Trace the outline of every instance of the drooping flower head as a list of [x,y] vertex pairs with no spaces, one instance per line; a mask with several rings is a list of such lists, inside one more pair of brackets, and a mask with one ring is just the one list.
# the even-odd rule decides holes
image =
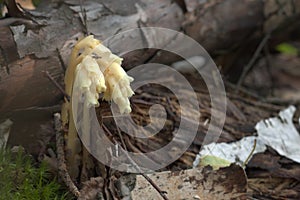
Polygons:
[[[121,114],[126,113],[130,113],[131,109],[129,99],[134,93],[131,88],[130,84],[134,79],[128,75],[121,66],[122,58],[119,57],[111,52],[108,48],[103,45],[99,43],[93,48],[88,51],[84,51],[84,56],[81,62],[77,65],[76,70],[76,76],[78,76],[78,83],[72,87],[79,89],[85,93],[86,99],[86,105],[91,106],[99,106],[98,98],[100,93],[104,92],[104,99],[108,101],[112,101],[111,100],[117,104]],[[89,36],[89,40],[88,41],[92,39],[95,40],[93,37]],[[85,42],[85,39],[81,40]],[[85,46],[82,43],[81,46]]]

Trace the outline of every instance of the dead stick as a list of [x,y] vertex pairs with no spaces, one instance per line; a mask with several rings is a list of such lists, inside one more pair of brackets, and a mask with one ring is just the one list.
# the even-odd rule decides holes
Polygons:
[[[116,125],[117,130],[120,138],[123,145],[117,144],[119,146],[125,150],[124,152],[126,156],[130,161],[131,163],[139,172],[153,187],[160,195],[164,200],[169,200],[167,196],[165,194],[155,183],[152,179],[145,174],[143,173],[141,173],[141,169],[140,168],[136,163],[128,154],[128,150],[126,146],[123,138],[121,134],[121,132],[118,126]],[[113,136],[113,135],[107,127],[103,124],[103,127],[108,133],[109,134]],[[116,142],[118,141],[116,140],[115,140]]]
[[54,122],[56,134],[56,143],[57,153],[58,167],[58,171],[60,176],[67,186],[72,193],[77,197],[81,196],[80,195],[80,193],[78,189],[74,183],[73,182],[67,170],[67,169],[64,152],[64,140],[61,130],[62,132],[61,118],[59,113],[55,113],[54,116]]
[[61,66],[65,73],[66,69],[66,66],[64,62],[60,52],[58,48],[56,48],[57,53]]
[[143,173],[140,174],[156,189],[164,200],[168,200],[168,198],[165,193],[165,192],[160,189],[150,177]]
[[87,20],[86,10],[87,9],[83,8],[83,4],[82,0],[80,0],[80,7],[82,15],[82,16],[81,20],[82,18],[82,22],[84,29],[85,35],[86,35],[90,34],[88,33]]
[[169,200],[164,191],[161,190],[157,185],[150,177],[145,174],[140,172],[141,171],[138,165],[134,162],[130,156],[129,156],[127,151],[125,151],[125,154],[129,160],[130,160],[133,165],[140,173],[152,186],[160,195],[164,200]]
[[48,71],[43,71],[43,72],[48,79],[57,87],[60,91],[68,100],[69,101],[70,101],[70,97],[63,89],[57,82],[58,81],[53,80],[55,79],[50,75]]
[[265,45],[269,39],[271,35],[271,33],[267,33],[269,34],[266,34],[262,41],[261,41],[254,54],[249,62],[245,67],[238,81],[236,90],[235,92],[237,93],[239,91],[240,87],[243,82],[245,77],[248,73],[249,71],[255,63],[259,56]]
[[157,185],[150,177],[143,173],[141,173],[141,171],[139,167],[131,158],[128,154],[128,151],[123,138],[121,134],[121,132],[119,128],[116,123],[117,130],[122,143],[124,147],[123,148],[125,149],[125,153],[128,158],[135,167],[140,173],[154,188],[160,195],[164,200],[168,200],[168,198],[165,194]]
[[157,185],[150,177],[143,173],[141,173],[141,169],[140,168],[135,162],[128,154],[128,151],[126,150],[124,151],[126,156],[137,170],[139,171],[140,175],[142,175],[152,186],[160,195],[164,200],[169,200],[164,191],[161,190]]
[[255,138],[254,141],[253,147],[250,153],[245,161],[242,166],[243,168],[246,167],[246,166],[251,158],[256,148],[257,141]]

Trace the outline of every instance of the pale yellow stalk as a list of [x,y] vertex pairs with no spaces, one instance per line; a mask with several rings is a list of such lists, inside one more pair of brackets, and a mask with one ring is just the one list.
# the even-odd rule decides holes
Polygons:
[[[129,99],[134,93],[129,85],[134,79],[128,76],[121,66],[122,58],[115,55],[92,36],[88,36],[77,43],[72,51],[70,58],[68,67],[65,76],[65,92],[71,97],[70,102],[66,99],[62,107],[62,121],[64,126],[68,125],[68,132],[65,137],[66,141],[67,164],[70,175],[73,179],[78,177],[79,173],[79,167],[80,163],[85,163],[84,166],[88,163],[88,156],[87,152],[84,152],[83,160],[80,159],[80,154],[82,150],[82,146],[77,134],[71,106],[72,104],[72,93],[75,89],[85,95],[84,109],[82,130],[85,132],[85,137],[89,138],[90,134],[89,125],[90,120],[89,119],[88,109],[92,106],[98,106],[99,93],[104,92],[104,99],[110,101],[114,101],[118,106],[121,113],[130,113],[131,109]],[[78,81],[74,85],[75,77],[77,77]]]

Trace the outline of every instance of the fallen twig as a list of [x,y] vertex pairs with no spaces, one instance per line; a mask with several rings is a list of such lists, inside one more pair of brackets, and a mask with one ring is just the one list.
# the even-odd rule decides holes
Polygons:
[[255,138],[254,141],[253,147],[250,153],[245,161],[246,162],[244,162],[242,167],[245,168],[246,164],[247,165],[251,158],[254,153],[255,149],[256,149],[257,141]]
[[[134,166],[136,170],[140,172],[141,171],[140,167],[136,164],[134,160],[132,160],[130,156],[127,154],[128,150],[126,146],[125,142],[121,134],[121,132],[118,126],[116,124],[117,131],[121,141],[121,146],[119,143],[118,145],[125,150],[124,152],[126,156],[130,161],[133,166]],[[165,194],[165,192],[160,189],[159,186],[157,186],[153,180],[145,174],[144,173],[140,173],[153,187],[160,195],[164,200],[168,200],[168,198]],[[114,136],[104,124],[102,125],[106,132],[107,131],[110,135]],[[116,142],[118,141],[116,140],[115,140]]]
[[65,163],[64,146],[64,139],[61,131],[62,129],[60,113],[55,113],[54,116],[54,123],[56,134],[56,146],[58,165],[58,171],[60,176],[67,186],[72,193],[77,197],[81,196],[80,195],[80,193],[78,189],[74,183],[73,182],[67,170],[66,161]]
[[62,94],[66,97],[68,101],[70,101],[70,97],[63,89],[57,82],[58,81],[55,81],[53,77],[50,75],[48,71],[43,71],[43,72],[48,79],[59,89]]
[[141,173],[142,176],[156,189],[164,200],[168,200],[167,195],[166,197],[165,192],[160,189],[150,177],[145,174]]
[[250,69],[251,69],[257,60],[261,52],[269,39],[271,35],[270,31],[268,34],[266,34],[262,41],[261,41],[254,54],[249,62],[245,67],[243,70],[241,75],[238,81],[236,89],[236,93],[239,91],[240,87],[243,82],[245,77],[248,73]]
[[87,9],[83,8],[83,4],[82,0],[80,0],[80,6],[82,17],[81,16],[83,27],[84,27],[84,31],[85,35],[88,35],[89,34],[87,24],[87,17],[86,10]]
[[[164,191],[161,190],[157,185],[150,177],[143,173],[140,173],[155,189],[160,195],[164,200],[168,200],[168,198],[165,194]],[[139,167],[131,158],[128,154],[127,151],[128,153],[128,151],[123,138],[121,134],[121,132],[118,126],[116,125],[119,136],[121,140],[122,145],[123,143],[123,148],[125,149],[125,153],[128,158],[136,169],[140,172],[141,171]]]
[[[164,200],[168,200],[168,198],[165,193],[165,192],[160,189],[159,187],[150,177],[143,173],[140,173],[140,175],[142,175],[152,186],[160,195]],[[128,154],[126,149],[125,154],[126,156],[130,161],[136,169],[136,170],[141,171],[138,165],[133,161],[129,155]]]
[[66,69],[66,66],[64,62],[60,52],[58,48],[56,48],[56,51],[60,62],[61,66],[65,73]]

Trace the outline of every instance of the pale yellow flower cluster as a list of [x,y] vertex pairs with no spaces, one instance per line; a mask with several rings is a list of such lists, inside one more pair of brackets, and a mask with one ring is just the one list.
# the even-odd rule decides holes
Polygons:
[[[127,75],[123,68],[121,67],[122,59],[114,54],[107,48],[99,42],[94,48],[89,48],[88,51],[84,51],[81,55],[83,57],[81,62],[77,65],[75,73],[77,80],[73,86],[73,90],[78,89],[85,94],[85,104],[88,106],[99,106],[98,98],[100,93],[104,92],[104,99],[108,101],[112,100],[117,104],[120,111],[120,113],[130,113],[131,109],[129,99],[134,93],[131,88],[129,83],[133,81],[133,78]],[[89,37],[85,39],[96,40],[91,36],[87,36]]]

